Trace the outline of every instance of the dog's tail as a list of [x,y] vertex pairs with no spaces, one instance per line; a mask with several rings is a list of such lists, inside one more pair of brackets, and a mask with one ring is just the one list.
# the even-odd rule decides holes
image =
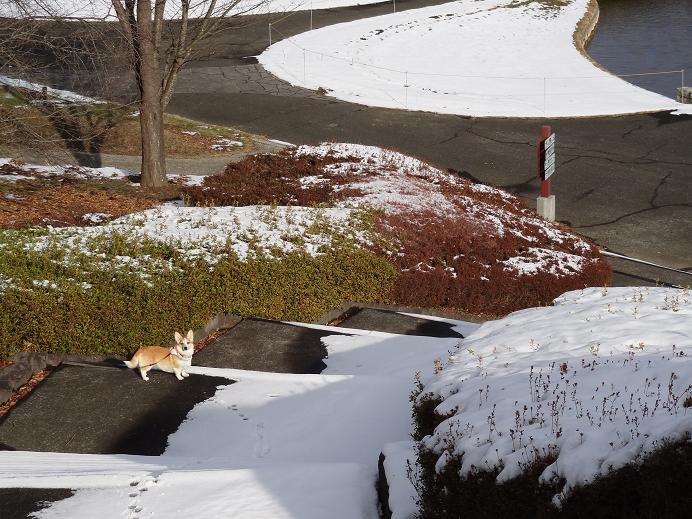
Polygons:
[[135,354],[131,360],[127,361],[123,361],[125,365],[129,368],[134,368],[138,367],[140,363],[140,359],[138,354]]

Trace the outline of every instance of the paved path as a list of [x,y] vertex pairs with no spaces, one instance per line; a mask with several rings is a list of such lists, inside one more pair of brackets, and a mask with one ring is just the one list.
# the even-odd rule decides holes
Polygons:
[[[197,375],[180,382],[170,374],[152,371],[148,383],[141,380],[135,371],[123,368],[118,361],[99,365],[62,365],[0,420],[0,447],[14,450],[103,454],[123,454],[157,456],[164,452],[170,434],[176,431],[194,405],[213,396],[218,386],[225,386],[232,382],[225,378]],[[312,329],[285,323],[256,319],[242,320],[195,356],[194,365],[287,373],[320,373],[325,366],[322,361],[327,352],[320,340],[324,336],[336,334],[335,330]],[[406,316],[390,311],[364,309],[357,320],[344,322],[343,326],[373,330],[378,326],[389,332],[420,335],[426,327],[440,337],[459,337],[458,333],[438,321]],[[21,519],[49,503],[72,496],[71,490],[55,489],[0,489],[0,507],[3,519]]]
[[[63,364],[6,415],[0,419],[0,445],[16,450],[107,454],[160,455],[165,449],[168,435],[175,430],[195,404],[212,396],[218,385],[228,385],[228,380],[223,378],[191,375],[183,384],[170,374],[152,370],[149,383],[144,382],[134,370],[127,369],[116,359],[107,363]],[[279,373],[318,374],[326,367],[323,360],[328,354],[320,339],[339,333],[333,328],[325,330],[260,319],[244,319],[194,356],[194,365],[218,368],[228,368]],[[363,309],[342,323],[345,328],[377,330],[406,335],[424,335],[432,337],[461,337],[451,326],[432,318],[412,317],[389,311]]]
[[[267,18],[256,17],[249,24],[218,36],[211,44],[215,56],[192,63],[182,74],[169,110],[179,114],[213,123],[229,125],[294,143],[314,143],[325,140],[356,142],[391,147],[458,171],[475,180],[492,183],[522,196],[532,205],[539,189],[535,176],[535,140],[542,124],[551,124],[558,133],[558,169],[555,180],[558,219],[614,251],[679,268],[692,269],[692,145],[692,117],[656,114],[601,118],[564,119],[551,121],[522,119],[484,119],[370,107],[344,102],[289,85],[246,58],[260,53],[268,44]],[[647,284],[658,279],[687,286],[692,278],[615,260],[616,284]],[[314,27],[389,12],[390,4],[315,11]],[[308,29],[309,13],[297,13],[275,26],[288,36]],[[396,2],[399,9],[435,4],[435,2]]]

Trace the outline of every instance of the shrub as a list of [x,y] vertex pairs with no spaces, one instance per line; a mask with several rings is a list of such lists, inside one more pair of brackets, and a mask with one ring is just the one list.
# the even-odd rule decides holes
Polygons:
[[559,489],[557,485],[543,485],[538,483],[538,475],[553,461],[548,458],[532,463],[521,476],[501,485],[494,482],[499,470],[475,470],[467,477],[463,478],[459,476],[462,460],[461,456],[448,459],[447,465],[438,473],[435,468],[438,455],[419,447],[418,456],[419,469],[417,485],[421,491],[418,502],[420,509],[420,519],[449,519],[454,518],[475,519],[510,519],[546,519],[554,517],[555,511],[550,499]]
[[419,490],[418,502],[420,519],[449,519],[454,518],[475,519],[581,519],[675,519],[689,516],[692,499],[689,483],[692,479],[692,442],[685,440],[664,445],[639,462],[630,463],[599,478],[589,484],[575,488],[559,508],[553,505],[552,499],[561,489],[564,482],[557,480],[549,484],[539,483],[539,476],[555,459],[547,455],[527,465],[520,476],[502,484],[497,484],[495,480],[501,469],[485,470],[478,468],[465,477],[459,477],[463,455],[447,459],[447,465],[440,471],[435,470],[439,455],[419,445],[417,481],[413,483]]
[[[206,178],[202,186],[186,188],[186,194],[192,202],[202,205],[246,205],[264,202],[305,205],[369,204],[375,210],[375,226],[385,246],[372,245],[371,249],[394,264],[400,274],[392,294],[392,300],[403,305],[451,308],[477,314],[502,315],[518,309],[549,304],[564,291],[609,284],[612,272],[595,245],[560,226],[540,219],[517,197],[493,188],[472,183],[453,171],[443,172],[422,161],[393,152],[376,148],[344,144],[325,145],[286,150],[278,154],[253,156],[228,166],[223,175]],[[537,272],[526,274],[506,262],[516,261],[541,265]],[[578,268],[571,265],[569,259],[580,261]]]
[[[127,355],[142,345],[168,343],[173,330],[200,327],[215,315],[222,312],[276,319],[311,321],[347,300],[386,301],[397,273],[389,263],[370,252],[342,243],[318,256],[312,256],[302,251],[289,253],[279,258],[258,254],[241,261],[232,253],[222,256],[213,267],[203,260],[189,260],[173,246],[116,234],[91,241],[91,252],[97,251],[104,256],[66,254],[63,243],[54,243],[40,250],[26,249],[27,241],[41,232],[37,231],[1,231],[0,236],[0,264],[4,265],[0,278],[0,359],[21,350]],[[127,256],[138,259],[138,265],[118,260]]]

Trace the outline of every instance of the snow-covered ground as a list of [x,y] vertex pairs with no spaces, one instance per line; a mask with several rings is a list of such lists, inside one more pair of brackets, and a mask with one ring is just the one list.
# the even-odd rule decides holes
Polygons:
[[103,101],[85,96],[80,95],[70,91],[56,89],[40,84],[12,78],[4,75],[0,75],[0,86],[4,86],[14,88],[19,88],[35,92],[43,92],[44,87],[47,95],[53,98],[73,103],[84,104],[100,104],[105,102]]
[[375,106],[476,116],[554,117],[586,116],[669,110],[692,113],[692,107],[632,85],[597,67],[576,49],[573,40],[574,29],[586,11],[588,0],[573,0],[562,8],[547,8],[536,1],[527,5],[511,0],[460,0],[441,5],[344,23],[300,34],[272,45],[258,59],[268,71],[293,84],[311,89],[324,88],[332,96],[348,101]]
[[[127,170],[111,167],[94,168],[85,166],[67,165],[49,165],[49,166],[29,164],[9,158],[0,158],[0,182],[14,182],[21,180],[60,178],[100,180],[104,179],[117,180],[125,180],[138,174]],[[187,175],[167,174],[168,179],[172,182],[189,186],[200,185],[203,180],[203,176],[197,175]],[[139,183],[129,182],[134,186]],[[5,171],[1,170],[2,166],[6,167]]]
[[313,256],[320,254],[323,248],[330,246],[334,235],[348,236],[356,243],[368,243],[368,235],[359,229],[358,211],[348,209],[293,207],[251,206],[235,207],[183,207],[176,204],[168,204],[151,209],[126,215],[101,226],[52,228],[49,234],[33,241],[31,247],[37,251],[59,242],[68,250],[78,250],[88,255],[92,248],[91,242],[94,238],[107,237],[117,234],[126,236],[134,242],[143,238],[173,245],[188,259],[201,258],[214,265],[222,257],[227,256],[230,248],[241,261],[260,252],[270,257],[301,250]]
[[[428,447],[438,448],[444,465],[443,445],[464,453],[463,468],[503,466],[500,482],[517,475],[525,462],[550,451],[557,458],[541,478],[564,477],[566,489],[641,458],[664,441],[687,438],[692,432],[692,413],[684,402],[691,394],[692,303],[686,290],[626,287],[578,291],[564,294],[550,307],[528,309],[482,325],[449,321],[471,335],[464,339],[439,339],[318,326],[323,330],[353,334],[324,337],[328,351],[327,368],[321,375],[298,375],[193,367],[192,373],[225,377],[238,382],[219,388],[213,397],[197,405],[169,441],[165,454],[156,457],[14,452],[0,451],[0,487],[74,488],[77,494],[35,514],[39,518],[152,517],[170,516],[320,519],[328,516],[337,519],[377,518],[375,483],[378,453],[384,449],[390,493],[389,503],[396,519],[411,519],[415,511],[415,491],[407,476],[407,462],[414,463],[414,449],[410,439],[410,394],[414,373],[420,371],[425,390],[444,397],[439,412],[458,412],[423,441]],[[449,358],[442,372],[434,374],[436,364]]]
[[[423,381],[431,377],[435,358],[443,359],[460,344],[458,339],[440,339],[355,330],[348,330],[354,336],[330,336],[323,338],[328,350],[327,367],[321,375],[298,375],[193,367],[191,373],[226,377],[238,382],[220,387],[212,398],[195,406],[177,432],[171,436],[164,455],[156,457],[13,452],[0,451],[0,487],[75,488],[76,494],[36,514],[39,518],[121,518],[133,514],[141,518],[182,516],[214,519],[218,517],[318,519],[374,519],[378,517],[375,488],[378,454],[387,443],[406,441],[410,433],[410,393],[416,371],[423,371]],[[473,329],[473,324],[456,322],[459,326]],[[343,328],[324,328],[342,334]]]
[[689,291],[674,288],[595,288],[563,294],[551,307],[526,309],[484,325],[464,340],[460,351],[423,391],[445,399],[436,410],[443,414],[454,413],[423,442],[441,456],[438,465],[442,468],[450,455],[463,455],[462,473],[466,474],[473,468],[501,468],[499,483],[515,477],[533,459],[553,455],[557,458],[539,477],[546,482],[558,477],[566,479],[563,492],[554,499],[556,503],[574,487],[645,456],[668,440],[683,440],[692,436],[692,409],[690,405],[692,394],[692,308]]

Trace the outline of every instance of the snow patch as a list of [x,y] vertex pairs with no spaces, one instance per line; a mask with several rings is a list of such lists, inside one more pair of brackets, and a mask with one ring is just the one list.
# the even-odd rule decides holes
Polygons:
[[[83,104],[104,104],[104,101],[74,93],[70,91],[55,89],[41,84],[35,83],[0,75],[0,85],[4,85],[8,87],[25,89],[34,92],[43,92],[44,90],[49,97],[72,103]],[[0,14],[4,10],[0,8]]]

